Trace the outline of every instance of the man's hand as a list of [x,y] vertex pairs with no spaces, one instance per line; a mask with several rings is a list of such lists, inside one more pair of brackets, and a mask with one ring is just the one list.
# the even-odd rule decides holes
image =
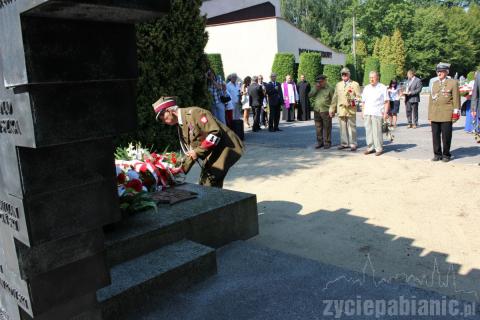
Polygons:
[[183,173],[183,171],[182,167],[177,167],[179,168],[171,168],[170,171],[173,175],[176,175],[180,173]]
[[331,111],[330,110],[329,115],[332,119],[335,115],[335,112]]
[[187,152],[186,155],[194,160],[197,160],[198,156],[196,152],[193,150],[191,150]]
[[476,116],[476,112],[474,111],[472,111],[471,114],[474,119]]

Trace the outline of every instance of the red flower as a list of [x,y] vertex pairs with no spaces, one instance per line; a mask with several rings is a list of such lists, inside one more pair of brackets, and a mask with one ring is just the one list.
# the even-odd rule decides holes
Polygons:
[[122,174],[121,172],[118,176],[117,174],[117,180],[118,184],[122,184],[125,183],[126,179],[126,177],[125,173],[122,172]]
[[141,192],[143,186],[141,180],[137,179],[134,179],[130,181],[125,185],[126,188],[130,188],[136,191],[137,192]]
[[175,165],[177,163],[177,159],[175,154],[173,153],[171,157],[171,162]]

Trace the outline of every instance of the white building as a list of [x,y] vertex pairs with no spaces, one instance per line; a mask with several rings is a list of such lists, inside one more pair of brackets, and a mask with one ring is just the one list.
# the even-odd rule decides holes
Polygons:
[[297,28],[292,24],[280,17],[280,0],[238,0],[234,1],[228,0],[210,0],[203,3],[201,12],[207,15],[207,31],[209,35],[209,40],[205,49],[206,53],[221,53],[225,74],[229,74],[235,72],[241,77],[263,74],[265,80],[269,79],[272,64],[276,53],[283,52],[293,53],[298,64],[300,53],[304,51],[318,52],[322,54],[322,64],[334,64],[345,65],[346,54],[337,52],[323,44],[313,37]]

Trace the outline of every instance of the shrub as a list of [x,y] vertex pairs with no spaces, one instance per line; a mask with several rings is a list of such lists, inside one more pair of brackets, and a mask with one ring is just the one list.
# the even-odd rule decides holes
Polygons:
[[382,64],[380,68],[380,82],[386,85],[389,85],[390,81],[396,78],[397,65],[393,64]]
[[285,77],[289,74],[293,77],[295,72],[295,58],[294,54],[290,53],[277,53],[275,56],[274,61],[272,67],[272,72],[276,73],[277,75],[277,81],[281,82],[285,81]]
[[334,65],[330,64],[328,65],[324,65],[323,72],[323,73],[327,78],[328,83],[330,83],[330,85],[335,86],[337,82],[341,81],[341,72],[342,66],[340,65]]
[[363,85],[367,85],[369,82],[369,72],[374,71],[380,72],[380,66],[379,59],[374,57],[367,57],[365,60],[365,65],[363,81]]
[[300,54],[300,61],[298,71],[298,76],[303,74],[309,83],[313,85],[317,76],[321,74],[322,70],[321,59],[321,54],[312,52],[313,53],[305,52]]
[[220,75],[224,81],[225,79],[225,78],[221,54],[215,53],[211,53],[213,54],[207,54],[208,60],[209,60],[210,68],[214,71],[217,76]]
[[162,151],[169,145],[171,150],[179,148],[176,128],[157,123],[151,106],[160,96],[173,95],[178,97],[177,101],[180,106],[197,106],[209,108],[209,96],[206,86],[205,73],[208,67],[208,59],[204,51],[208,36],[205,30],[206,20],[200,13],[201,0],[186,1],[178,0],[171,0],[171,12],[152,22],[136,25],[139,75],[137,86],[137,101],[138,131],[122,136],[116,140],[117,146],[125,146],[130,142],[139,142],[158,151]]

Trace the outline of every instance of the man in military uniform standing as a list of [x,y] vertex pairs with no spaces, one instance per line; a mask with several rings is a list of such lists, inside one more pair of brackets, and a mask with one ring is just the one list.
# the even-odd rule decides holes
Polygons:
[[460,97],[457,80],[447,78],[449,71],[449,65],[443,63],[439,63],[436,68],[438,80],[433,83],[431,94],[429,99],[428,118],[431,123],[434,157],[431,161],[437,161],[441,160],[447,163],[451,158],[450,150],[452,135],[452,121],[459,118],[460,108]]
[[334,88],[327,83],[327,79],[325,75],[321,75],[316,78],[316,84],[313,91],[308,96],[314,98],[313,106],[314,114],[314,120],[316,129],[317,143],[315,147],[317,149],[324,147],[325,149],[329,149],[331,145],[332,117],[330,117],[329,110],[334,93]]
[[179,108],[173,97],[163,97],[156,101],[153,105],[157,120],[172,126],[177,125],[181,148],[186,155],[186,159],[182,166],[179,170],[187,174],[196,160],[200,164],[199,159],[203,161],[199,184],[207,186],[222,188],[224,179],[229,169],[239,160],[243,153],[243,144],[237,135],[217,119],[207,110],[197,107]]
[[350,151],[356,151],[357,147],[356,118],[356,99],[360,99],[360,87],[358,83],[350,79],[350,70],[344,67],[341,71],[342,80],[336,85],[329,112],[332,118],[338,112],[340,127],[341,143],[338,149],[344,149],[350,147]]

